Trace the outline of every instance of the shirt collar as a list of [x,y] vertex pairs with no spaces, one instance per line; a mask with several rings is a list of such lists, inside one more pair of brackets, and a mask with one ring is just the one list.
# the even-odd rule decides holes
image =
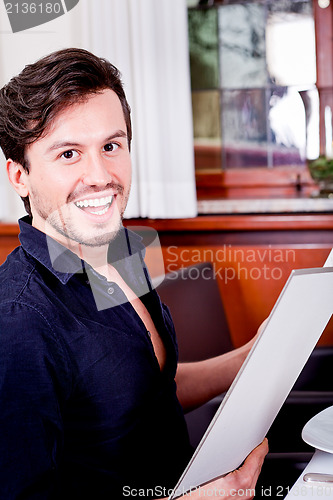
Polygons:
[[[27,216],[19,220],[19,224],[20,230],[19,239],[24,250],[39,262],[46,268],[65,285],[75,273],[84,273],[85,263],[75,254],[52,238],[31,225],[31,217]],[[124,260],[126,256],[133,255],[140,252],[144,258],[145,249],[140,236],[126,228],[122,227],[117,237],[110,243],[108,255],[111,263]]]

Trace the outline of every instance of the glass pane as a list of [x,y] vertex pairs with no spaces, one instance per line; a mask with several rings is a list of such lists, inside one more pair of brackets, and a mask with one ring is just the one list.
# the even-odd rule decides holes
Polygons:
[[267,2],[270,13],[278,12],[287,13],[294,13],[311,15],[313,14],[312,7],[312,0],[268,0]]
[[300,92],[294,87],[276,87],[272,90],[263,89],[224,91],[222,99],[222,134],[223,138],[222,159],[223,168],[273,166],[305,164],[307,153],[307,129],[309,130],[311,119],[311,113],[316,112],[315,105],[315,98],[311,92]]
[[218,8],[220,55],[220,65],[222,88],[242,88],[265,87],[267,80],[265,41],[266,15],[266,9],[264,5],[256,3],[251,4],[235,4],[222,6]]
[[266,118],[267,112],[266,93],[265,89],[255,89],[251,90],[239,90],[223,91],[222,96],[222,135],[223,139],[222,158],[223,168],[244,167],[263,166],[267,166],[268,161],[267,154],[267,143],[268,137],[267,133]]
[[209,9],[188,9],[189,33],[190,59],[191,75],[191,82],[192,90],[203,89],[210,89],[217,88],[219,84],[218,39],[217,12],[215,8]]
[[271,133],[270,148],[270,152],[272,156],[272,162],[273,166],[280,165],[291,165],[304,164],[306,157],[306,115],[304,103],[301,94],[296,88],[290,87],[281,87],[272,91],[269,104],[270,106],[268,118]]
[[194,137],[198,143],[198,139],[206,143],[210,142],[219,143],[221,142],[220,113],[220,102],[219,91],[198,91],[192,93],[193,127],[194,125]]
[[297,2],[284,1],[280,0],[270,4],[267,24],[266,35],[267,66],[271,81],[279,85],[299,85],[303,87],[315,84],[316,80],[315,29],[311,1]]
[[220,105],[220,95],[219,91],[197,91],[192,93],[192,101],[195,149],[195,164],[197,169],[221,169],[221,146]]
[[281,165],[305,164],[305,159],[319,156],[319,114],[318,93],[315,86],[316,78],[315,32],[311,0],[243,0],[238,2],[234,0],[218,6],[189,9],[189,31],[191,59],[192,97],[196,159],[206,168],[221,168],[271,167]]

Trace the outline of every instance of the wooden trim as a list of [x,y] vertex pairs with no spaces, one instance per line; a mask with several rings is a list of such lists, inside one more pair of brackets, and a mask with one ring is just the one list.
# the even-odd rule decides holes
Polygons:
[[199,170],[204,170],[213,169],[219,172],[221,171],[222,159],[222,152],[221,145],[196,144],[194,146],[195,167],[196,171]]
[[218,172],[214,170],[198,170],[196,173],[197,184],[202,187],[214,187],[212,186],[246,188],[251,187],[288,186],[292,185],[296,186],[300,184],[313,186],[314,184],[308,169],[303,166],[286,166],[282,167],[276,167],[271,169],[265,168],[237,168]]
[[[160,232],[186,232],[197,231],[201,232],[210,231],[216,232],[225,231],[287,231],[291,230],[296,231],[318,230],[333,231],[333,213],[331,214],[274,214],[270,215],[266,214],[234,215],[204,215],[192,218],[174,219],[160,219],[140,218],[124,219],[124,225],[129,227],[131,226],[152,227]],[[19,236],[19,228],[18,224],[4,224],[0,223],[0,247],[2,238]]]
[[217,231],[287,231],[291,230],[295,231],[318,230],[333,230],[333,214],[313,214],[297,215],[293,214],[287,215],[282,215],[223,215],[199,216],[194,218],[176,219],[129,219],[124,221],[126,226],[139,226],[152,227],[159,232],[166,232]]
[[283,167],[275,167],[271,169],[265,168],[237,168],[224,171],[219,171],[211,169],[196,170],[196,176],[197,196],[199,200],[205,199],[216,198],[230,199],[235,198],[241,199],[254,198],[260,198],[262,199],[275,197],[280,198],[308,197],[317,187],[310,175],[308,168],[305,166],[285,166]]
[[0,237],[5,236],[18,236],[19,232],[19,225],[17,224],[12,224],[0,223]]
[[316,47],[317,85],[319,96],[319,127],[320,149],[320,154],[325,154],[326,145],[325,128],[325,107],[329,106],[333,109],[333,25],[333,7],[332,2],[324,9],[319,7],[318,1],[314,1],[313,4],[314,19],[315,23]]
[[313,9],[315,26],[316,48],[317,80],[317,88],[333,88],[333,42],[332,38],[333,28],[333,6],[331,1],[328,7],[324,9],[319,7],[317,0],[313,0]]

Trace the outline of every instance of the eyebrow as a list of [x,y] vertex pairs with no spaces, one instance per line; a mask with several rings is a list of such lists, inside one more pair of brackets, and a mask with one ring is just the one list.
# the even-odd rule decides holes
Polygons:
[[[82,147],[82,144],[72,141],[74,142],[68,141],[61,141],[53,144],[47,149],[46,153],[49,153],[56,150],[66,148],[78,147]],[[103,143],[106,144],[117,138],[127,138],[127,133],[122,130],[118,130],[104,140]]]

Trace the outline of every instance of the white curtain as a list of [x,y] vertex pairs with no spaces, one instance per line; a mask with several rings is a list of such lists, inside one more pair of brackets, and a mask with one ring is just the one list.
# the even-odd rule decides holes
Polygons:
[[[186,0],[81,0],[75,8],[62,17],[36,29],[36,54],[31,50],[24,51],[31,62],[45,53],[70,45],[85,48],[102,57],[109,59],[122,73],[127,97],[132,109],[133,135],[132,153],[133,171],[132,191],[125,217],[175,218],[182,217],[192,217],[197,214],[196,201],[189,65],[187,33],[187,13]],[[20,60],[22,59],[22,50],[32,33],[9,34],[6,41],[11,44],[11,60],[16,60],[16,51],[19,47],[13,49],[13,37],[21,37]],[[52,41],[47,30],[54,28]],[[64,20],[67,26],[64,38]],[[0,218],[2,213],[0,199]]]
[[134,137],[132,150],[133,172],[133,182],[131,198],[126,213],[127,217],[137,216],[159,218],[190,217],[196,215],[196,204],[191,103],[188,48],[186,0],[81,0],[82,26],[82,42],[84,47],[99,55],[107,58],[121,70],[127,95],[132,108],[133,132]]

